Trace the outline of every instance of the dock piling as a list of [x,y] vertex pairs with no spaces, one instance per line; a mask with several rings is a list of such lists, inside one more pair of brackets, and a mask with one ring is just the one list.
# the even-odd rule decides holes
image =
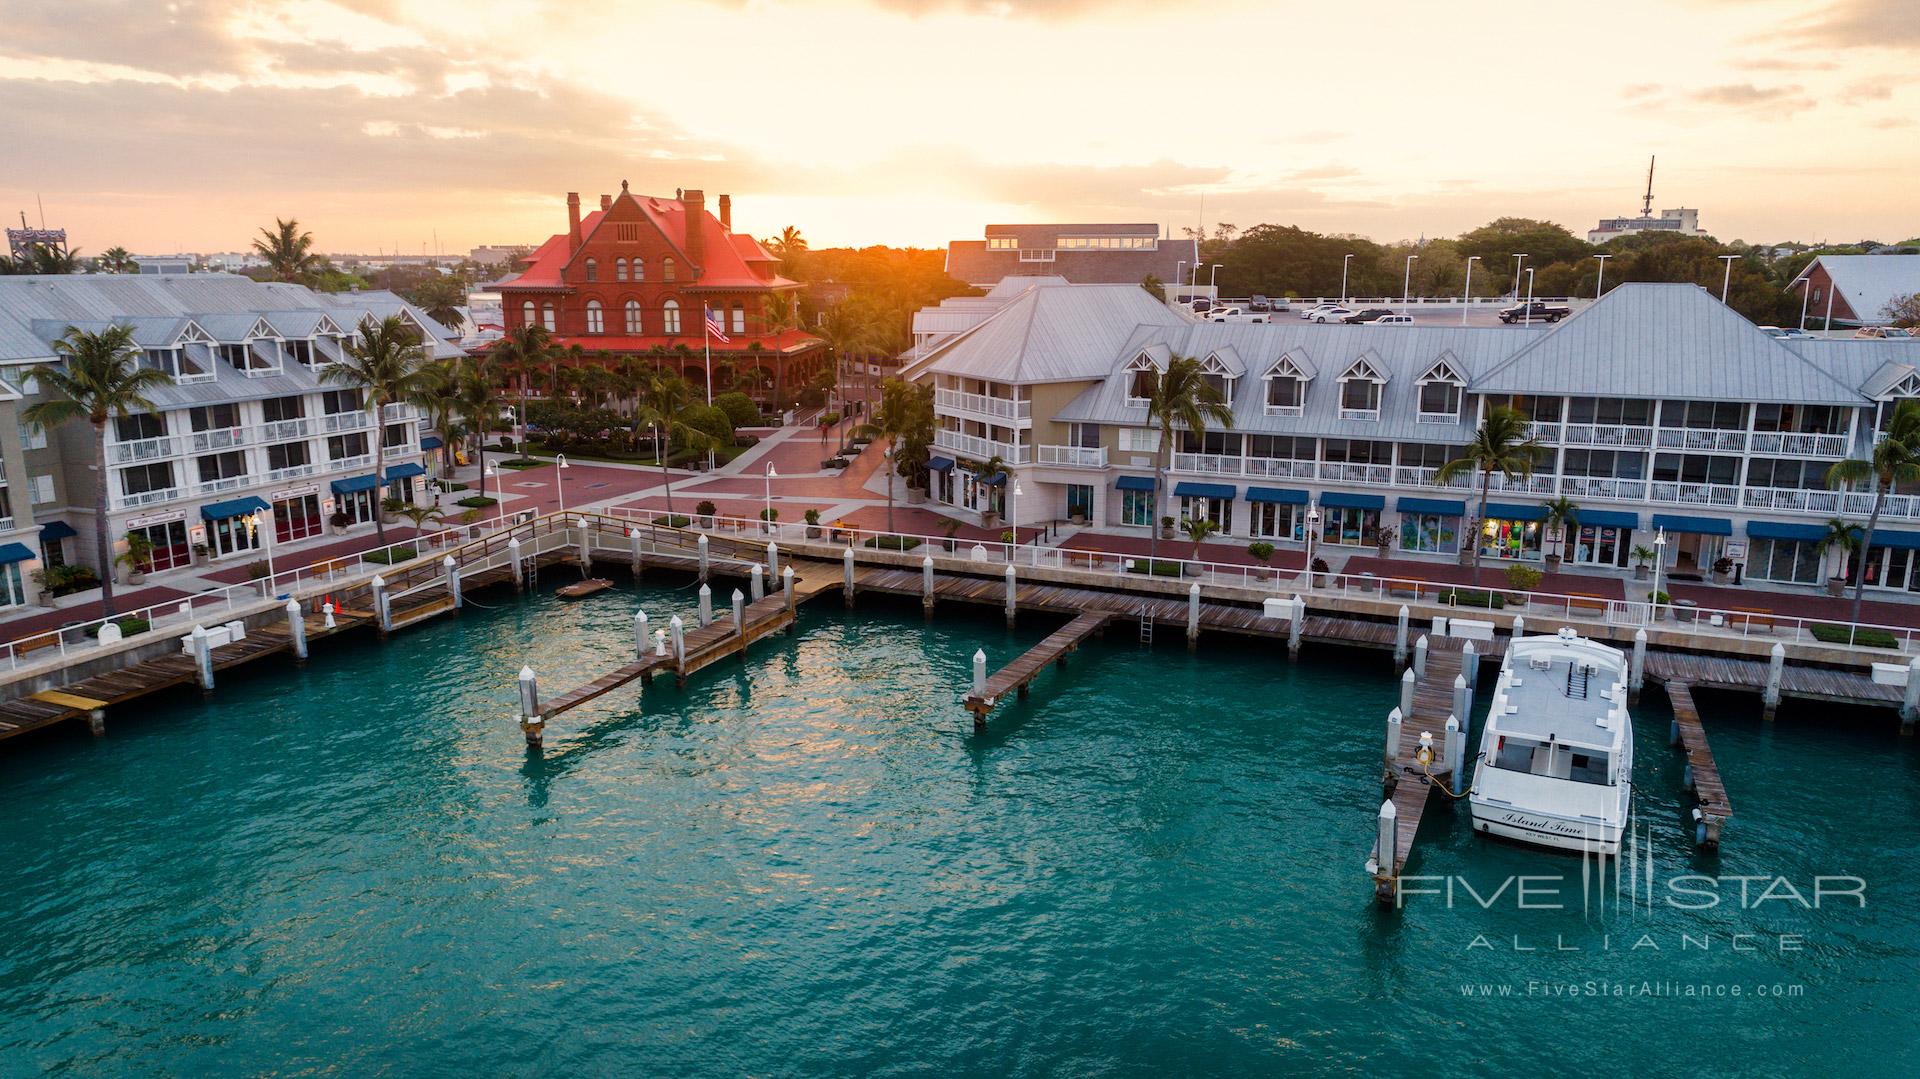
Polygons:
[[676,614],[670,620],[669,629],[672,646],[672,653],[677,663],[684,664],[685,658],[684,624],[680,616]]
[[643,609],[636,612],[635,619],[635,655],[636,661],[643,659],[646,655],[650,636],[648,616]]
[[1465,787],[1463,780],[1466,738],[1458,713],[1448,717],[1445,725],[1444,748],[1446,762],[1451,778],[1451,785],[1464,791]]
[[1393,662],[1397,668],[1407,663],[1410,617],[1408,605],[1402,604],[1397,612],[1395,637],[1393,649]]
[[1417,677],[1424,678],[1426,673],[1428,652],[1430,647],[1427,635],[1423,634],[1416,641],[1414,649],[1414,659],[1412,669]]
[[1477,650],[1472,640],[1466,640],[1462,646],[1462,672],[1470,689],[1477,688],[1477,683],[1479,672],[1479,666]]
[[733,626],[735,633],[742,632],[744,625],[744,616],[745,598],[738,587],[731,592],[731,614]]
[[297,599],[289,598],[284,608],[287,615],[292,652],[297,662],[305,662],[308,657],[308,648],[305,621],[303,610]]
[[843,551],[843,597],[845,605],[850,609],[854,606],[855,586],[855,556],[853,548],[849,546]]
[[[1304,598],[1296,592],[1291,601],[1288,624],[1287,645],[1289,660],[1297,660],[1301,647],[1306,606]],[[1190,619],[1193,613],[1190,609]]]
[[1645,684],[1645,667],[1648,636],[1643,628],[1636,631],[1633,641],[1629,672],[1628,687],[1633,698],[1637,699]]
[[1196,649],[1199,632],[1200,594],[1200,586],[1197,582],[1190,585],[1188,593],[1188,602],[1186,636],[1189,651]]
[[790,562],[787,566],[783,567],[781,582],[787,608],[790,614],[797,612],[797,594],[794,587],[794,571]]
[[1458,717],[1470,714],[1472,693],[1463,670],[1455,679],[1452,687],[1453,699],[1453,714]]
[[1390,899],[1396,888],[1394,881],[1394,865],[1398,843],[1398,831],[1397,810],[1392,800],[1387,798],[1382,804],[1377,815],[1377,833],[1374,872],[1377,878],[1387,878],[1376,886],[1383,899]]
[[517,592],[525,587],[525,579],[523,566],[522,549],[519,538],[515,536],[509,538],[507,545],[512,581]]
[[705,533],[700,533],[696,539],[698,568],[698,579],[704,582],[709,578],[710,561],[709,556],[709,539]]
[[1913,736],[1916,720],[1920,715],[1920,656],[1916,656],[1909,664],[1907,680],[1903,702],[1899,713],[1901,721],[1901,735],[1906,736]]
[[934,564],[931,556],[923,556],[922,567],[922,601],[925,614],[930,618],[934,607],[935,599]]
[[1516,615],[1514,619],[1511,634],[1512,640],[1517,640],[1524,636],[1525,626],[1525,621],[1524,616]]
[[642,576],[643,564],[643,559],[640,534],[637,528],[631,526],[628,530],[628,535],[630,554],[630,569],[633,577],[637,580]]
[[977,649],[972,660],[972,697],[979,698],[984,696],[987,684],[987,658],[983,649]]
[[1386,727],[1386,739],[1383,756],[1383,765],[1389,778],[1391,778],[1393,765],[1398,755],[1404,723],[1404,711],[1397,706],[1388,713]]
[[446,586],[451,599],[453,608],[457,610],[463,607],[463,598],[460,572],[458,564],[451,554],[443,558],[442,565],[446,580]]
[[1005,587],[1004,609],[1007,627],[1012,628],[1016,624],[1017,602],[1017,579],[1015,567],[1011,559],[1005,567],[1004,577]]
[[196,667],[198,681],[203,692],[210,693],[214,688],[215,682],[207,631],[203,625],[195,624],[191,636],[191,646]]
[[[769,580],[778,580],[780,566],[779,561],[779,550],[776,541],[770,539],[766,547],[767,555],[766,567]],[[770,521],[768,525],[770,530],[773,526]]]
[[544,719],[539,710],[539,698],[536,674],[530,666],[523,666],[518,675],[518,684],[521,714],[520,724],[529,747],[538,749],[543,745]]
[[325,629],[334,629],[338,627],[335,618],[336,606],[332,600],[328,600],[323,606],[324,622]]
[[751,567],[750,578],[750,590],[753,601],[757,602],[764,597],[765,593],[764,567],[756,563]]
[[1414,669],[1409,666],[1403,674],[1400,688],[1399,711],[1404,715],[1412,714],[1414,697],[1417,685],[1417,677]]
[[655,657],[663,657],[668,655],[667,644],[667,630],[657,628],[654,632]]
[[700,627],[706,627],[712,623],[712,598],[710,585],[702,583],[698,590],[698,609],[697,614]]
[[370,582],[374,611],[380,633],[384,635],[391,630],[391,614],[385,578],[376,574]]
[[1763,715],[1766,720],[1772,720],[1780,704],[1785,662],[1785,652],[1783,644],[1776,642],[1771,649],[1766,683],[1762,693],[1763,707]]
[[101,708],[96,708],[89,711],[87,716],[90,733],[94,738],[104,737],[106,731],[105,724],[105,710]]

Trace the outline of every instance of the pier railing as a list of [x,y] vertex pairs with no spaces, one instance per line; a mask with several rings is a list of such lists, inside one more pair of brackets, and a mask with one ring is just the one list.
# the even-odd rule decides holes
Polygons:
[[[1117,585],[1148,576],[1316,599],[1401,600],[1417,607],[1446,608],[1463,617],[1500,613],[1630,628],[1670,629],[1712,638],[1796,644],[1853,651],[1863,664],[1894,653],[1909,657],[1920,651],[1920,627],[1792,616],[1759,609],[1724,608],[1512,589],[1500,584],[1455,584],[1422,578],[1293,570],[1178,557],[1183,541],[1166,541],[1156,559],[1158,573],[1146,573],[1147,556],[885,530],[829,523],[772,522],[736,517],[695,515],[688,525],[718,536],[755,542],[822,542],[864,549],[923,553],[988,565],[1074,570],[1111,576]],[[660,527],[669,524],[663,511],[615,507],[602,513],[619,521]]]

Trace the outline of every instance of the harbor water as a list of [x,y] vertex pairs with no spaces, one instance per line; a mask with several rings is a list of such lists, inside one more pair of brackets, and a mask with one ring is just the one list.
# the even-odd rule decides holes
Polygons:
[[553,721],[544,754],[529,755],[514,720],[514,672],[530,663],[551,695],[602,673],[630,653],[636,605],[656,620],[695,607],[685,582],[651,582],[572,604],[489,591],[465,612],[379,642],[369,632],[318,642],[306,667],[277,657],[223,673],[211,698],[186,689],[115,710],[102,740],[79,725],[9,744],[0,756],[0,885],[10,912],[0,963],[0,1073],[425,1075],[1538,1073],[1562,1066],[1617,1073],[1914,1075],[1920,1066],[1913,1016],[1920,908],[1905,880],[1920,853],[1920,753],[1887,716],[1798,707],[1763,725],[1752,697],[1701,700],[1736,813],[1717,856],[1694,851],[1663,697],[1652,690],[1637,710],[1635,872],[1474,838],[1466,806],[1430,805],[1403,910],[1379,908],[1363,868],[1373,836],[1383,722],[1398,687],[1385,654],[1312,647],[1293,665],[1281,645],[1209,636],[1190,654],[1174,629],[1145,649],[1118,623],[975,734],[961,704],[976,647],[997,667],[1062,621],[1033,615],[1009,632],[996,611],[863,600],[850,614],[829,594],[802,611],[800,626],[692,678],[621,691]]

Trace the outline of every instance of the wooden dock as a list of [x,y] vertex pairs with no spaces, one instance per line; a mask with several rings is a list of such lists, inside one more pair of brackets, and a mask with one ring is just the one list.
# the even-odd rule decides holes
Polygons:
[[1696,845],[1712,848],[1719,847],[1721,830],[1732,815],[1731,806],[1688,684],[1681,681],[1668,681],[1665,686],[1674,714],[1670,736],[1670,745],[1681,746],[1687,756],[1684,783],[1695,795],[1698,802],[1694,815]]
[[984,691],[967,695],[963,702],[972,714],[976,730],[983,728],[991,709],[1010,692],[1016,692],[1019,698],[1025,698],[1034,679],[1051,663],[1065,664],[1067,656],[1091,635],[1102,630],[1114,616],[1109,612],[1091,611],[1079,615],[1005,666],[985,681]]
[[[1666,651],[1648,653],[1644,672],[1649,679],[1665,684],[1679,682],[1693,687],[1746,692],[1763,692],[1768,681],[1769,664],[1762,660]],[[1781,696],[1830,703],[1900,705],[1904,687],[1877,683],[1866,673],[1792,664],[1786,664],[1782,670]]]
[[[1458,640],[1430,639],[1425,665],[1425,677],[1415,679],[1411,714],[1401,713],[1400,734],[1393,759],[1386,761],[1383,788],[1393,810],[1390,823],[1384,806],[1377,821],[1376,838],[1369,860],[1377,900],[1386,905],[1398,901],[1399,880],[1412,854],[1423,815],[1433,793],[1438,789],[1449,802],[1455,800],[1442,785],[1458,797],[1466,795],[1465,774],[1456,777],[1446,755],[1446,720],[1456,712],[1454,682],[1463,672],[1464,654]],[[1419,759],[1423,734],[1430,736],[1431,761],[1424,763]],[[1460,738],[1467,739],[1471,726],[1470,715],[1459,715]],[[1474,757],[1469,741],[1462,761]],[[1390,834],[1392,841],[1390,859],[1384,849]]]

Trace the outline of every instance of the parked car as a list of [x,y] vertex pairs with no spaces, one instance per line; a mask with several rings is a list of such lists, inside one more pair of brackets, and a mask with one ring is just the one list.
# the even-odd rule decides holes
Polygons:
[[1342,305],[1333,303],[1319,303],[1302,309],[1299,315],[1301,319],[1311,320],[1324,311],[1342,307]]
[[1367,323],[1384,316],[1395,313],[1389,309],[1381,308],[1367,308],[1352,313],[1343,317],[1341,321],[1348,324]]
[[1229,305],[1221,305],[1213,308],[1205,314],[1210,321],[1222,322],[1236,320],[1244,313],[1240,307]]
[[1388,314],[1366,321],[1361,324],[1374,326],[1383,325],[1415,325],[1415,320],[1411,315],[1397,314]]
[[1316,309],[1311,316],[1311,321],[1321,324],[1340,322],[1353,313],[1350,309],[1338,306],[1324,306]]
[[1247,309],[1252,312],[1266,312],[1272,309],[1268,297],[1261,295],[1254,295],[1248,300]]
[[1191,300],[1191,308],[1194,312],[1203,314],[1209,311],[1214,305],[1212,301],[1204,298]]
[[1562,306],[1552,306],[1543,302],[1535,302],[1531,304],[1520,304],[1502,310],[1499,315],[1503,323],[1512,324],[1517,322],[1534,321],[1556,323],[1571,314],[1570,308]]
[[1881,326],[1873,326],[1859,328],[1853,336],[1857,339],[1906,339],[1914,336],[1910,330],[1901,327]]
[[1814,336],[1801,328],[1784,328],[1776,326],[1760,326],[1761,331],[1777,339],[1795,340],[1800,339],[1809,339]]
[[1290,302],[1284,298],[1270,300],[1270,309],[1275,312],[1283,312],[1291,310]]

